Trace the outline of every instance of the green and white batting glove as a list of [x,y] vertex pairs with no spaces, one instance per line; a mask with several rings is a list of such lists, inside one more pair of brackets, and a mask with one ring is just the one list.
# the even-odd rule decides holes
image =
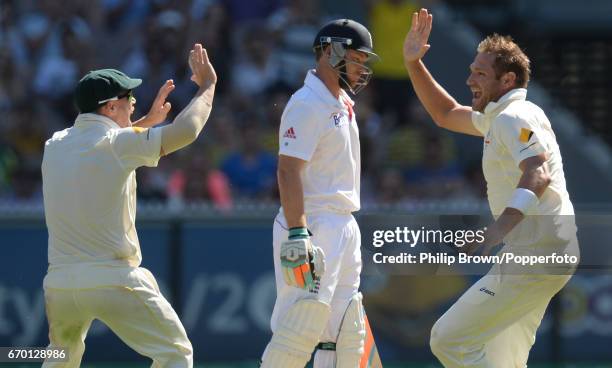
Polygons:
[[298,227],[289,229],[289,235],[287,241],[282,242],[280,254],[281,260],[281,266],[284,278],[288,285],[311,291],[317,290],[317,282],[322,276],[325,270],[324,252],[321,248],[317,247],[312,243],[310,238],[311,234],[307,228],[303,227]]

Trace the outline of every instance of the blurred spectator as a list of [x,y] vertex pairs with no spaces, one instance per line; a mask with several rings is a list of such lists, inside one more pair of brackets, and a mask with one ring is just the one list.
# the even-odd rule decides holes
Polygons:
[[79,75],[78,63],[87,51],[87,45],[92,43],[92,33],[90,29],[83,19],[75,17],[69,20],[61,22],[53,26],[52,30],[48,37],[44,46],[44,53],[36,72],[34,87],[38,94],[46,97],[53,98],[65,93],[73,88]]
[[44,14],[31,12],[33,13],[25,14],[16,21],[18,29],[9,29],[6,34],[8,43],[7,46],[10,47],[11,53],[18,67],[29,75],[34,73],[44,56],[45,50],[45,45],[51,32],[51,24],[49,18]]
[[39,0],[35,2],[38,10],[47,15],[52,23],[55,24],[60,22],[66,20],[71,17],[77,15],[78,9],[80,9],[79,2],[82,3],[81,1],[77,0],[65,0],[60,2],[55,0]]
[[12,183],[11,187],[12,191],[10,198],[14,200],[33,201],[42,201],[42,183],[40,179],[40,168],[35,169],[22,166],[18,166],[13,175]]
[[[10,27],[13,21],[16,16],[15,5],[13,0],[0,0],[0,30],[5,33]],[[0,37],[4,36],[1,32]]]
[[393,168],[386,168],[377,176],[377,191],[378,195],[376,199],[379,204],[397,204],[406,197],[406,186],[403,175],[400,170]]
[[166,10],[149,19],[146,25],[143,42],[137,43],[121,68],[124,72],[143,78],[143,84],[139,89],[137,97],[139,101],[137,108],[140,114],[147,112],[140,109],[147,109],[153,101],[160,86],[168,79],[174,79],[176,89],[169,95],[169,100],[173,105],[182,106],[186,105],[189,101],[195,85],[189,79],[185,62],[185,47],[183,35],[187,25],[185,17],[179,12],[175,10]]
[[100,1],[104,18],[104,22],[103,26],[105,31],[111,33],[119,32],[126,27],[143,22],[150,10],[150,1],[146,0],[102,0]]
[[315,63],[314,53],[312,49],[314,38],[320,26],[324,21],[319,13],[318,2],[310,0],[287,0],[287,6],[278,10],[268,20],[268,25],[274,32],[278,41],[277,55],[280,65],[280,76],[284,82],[293,87],[301,85],[305,77],[307,70],[314,67]]
[[81,76],[91,69],[92,63],[91,45],[92,41],[92,32],[82,18],[72,18],[56,25],[47,42],[45,54],[41,60],[35,75],[34,86],[34,92],[54,107],[62,116],[64,121],[68,121],[74,116],[75,110],[72,100],[72,93],[75,86]]
[[277,160],[275,156],[261,149],[260,144],[258,128],[256,124],[252,123],[248,123],[240,127],[238,134],[241,140],[241,147],[240,151],[229,155],[221,166],[223,171],[229,177],[233,192],[238,197],[250,199],[270,199],[275,196],[276,188],[276,166]]
[[37,105],[28,101],[22,101],[11,111],[10,118],[10,123],[5,134],[18,157],[20,158],[20,166],[30,169],[38,171],[40,167],[44,145],[48,135],[46,128],[45,121],[38,113]]
[[207,146],[207,151],[213,167],[220,167],[230,154],[237,151],[241,144],[240,135],[238,130],[235,116],[229,108],[223,105],[223,101],[216,100],[220,103],[216,106],[217,110],[213,109],[212,114],[205,128],[204,137],[201,144]]
[[360,132],[361,159],[362,165],[362,180],[367,180],[369,175],[376,168],[377,164],[381,159],[384,153],[383,146],[377,143],[382,139],[382,120],[380,115],[374,107],[374,94],[377,92],[372,88],[366,88],[359,93],[355,98],[355,109],[356,117]]
[[242,47],[242,52],[243,56],[234,66],[232,72],[232,85],[234,92],[253,97],[261,93],[277,82],[279,75],[280,67],[278,61],[271,55],[274,47],[270,32],[260,24],[254,24],[246,29],[243,34]]
[[370,12],[370,24],[375,50],[381,58],[380,62],[373,63],[374,75],[374,82],[377,92],[376,108],[384,114],[391,114],[397,123],[404,124],[408,122],[404,107],[414,98],[413,90],[404,66],[402,53],[404,37],[410,28],[412,14],[420,8],[419,2],[415,0],[378,0],[373,3]]
[[187,33],[187,45],[192,45],[197,42],[202,43],[207,50],[210,60],[215,66],[219,79],[216,88],[216,95],[223,95],[227,90],[229,86],[233,56],[233,51],[231,41],[231,37],[235,30],[231,27],[231,23],[227,8],[219,1],[210,1],[205,8],[202,19],[195,18],[191,17]]
[[285,107],[291,95],[291,88],[281,83],[277,83],[276,85],[268,89],[263,102],[262,103],[264,109],[263,116],[264,123],[260,131],[261,143],[262,149],[274,155],[278,155],[279,132],[280,120]]
[[172,171],[176,169],[177,164],[179,160],[177,156],[179,156],[184,153],[181,151],[173,154],[160,161],[155,169],[144,167],[136,171],[138,185],[137,188],[137,194],[139,198],[156,202],[165,202],[168,198],[168,184]]
[[367,24],[367,4],[370,0],[359,1],[351,0],[336,0],[332,1],[320,1],[320,8],[323,13],[330,15],[331,19],[346,18],[355,20],[363,24]]
[[283,2],[282,0],[251,0],[247,1],[241,0],[221,0],[221,3],[224,5],[228,12],[231,20],[234,25],[238,26],[242,24],[267,18],[269,16],[279,8]]
[[[383,156],[386,160],[387,165],[402,168],[414,167],[424,160],[424,149],[426,138],[429,134],[440,134],[434,130],[435,125],[424,108],[416,98],[406,104],[403,108],[408,117],[407,119],[410,123],[404,126],[394,127],[393,121],[387,119],[383,119],[383,128],[388,133],[385,138],[386,140],[386,151]],[[448,135],[444,135],[443,141],[444,157],[448,158],[453,155],[452,148],[453,141]]]
[[18,158],[13,149],[10,148],[8,144],[3,144],[2,140],[0,140],[0,199],[8,196],[8,194],[12,192],[11,185],[11,181],[18,166]]
[[437,134],[431,133],[425,138],[423,150],[424,157],[422,161],[414,167],[405,171],[408,193],[411,197],[421,199],[435,199],[457,197],[464,188],[465,184],[461,168],[454,158],[454,154],[450,157],[445,154],[445,150],[448,152],[452,150],[450,140],[443,140],[441,136]]
[[185,157],[188,160],[187,167],[176,169],[172,174],[168,183],[167,193],[170,199],[176,201],[182,201],[195,202],[208,201],[214,204],[217,209],[227,210],[232,207],[232,200],[229,181],[225,174],[219,170],[212,168],[208,154],[198,154]]
[[18,69],[10,53],[9,49],[0,45],[0,111],[3,112],[2,116],[6,116],[5,111],[10,111],[11,108],[17,101],[25,99],[27,95],[28,84],[28,80]]
[[417,127],[402,127],[392,130],[389,134],[388,140],[384,146],[386,148],[385,157],[386,165],[398,168],[414,166],[421,162],[424,156],[424,135],[423,128]]

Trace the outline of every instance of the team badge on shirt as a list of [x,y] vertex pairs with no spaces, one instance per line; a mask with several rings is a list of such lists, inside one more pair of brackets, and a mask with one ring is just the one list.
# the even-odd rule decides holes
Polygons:
[[530,130],[525,128],[521,128],[520,134],[519,137],[519,141],[523,143],[527,143],[531,138],[533,134],[533,131]]
[[331,116],[329,117],[330,121],[334,124],[334,127],[339,128],[346,125],[350,123],[350,121],[347,117],[346,115],[341,112],[335,112],[329,115]]
[[147,133],[147,140],[149,140],[150,136],[150,129],[146,128],[138,127],[132,127],[132,130],[136,133],[142,133],[146,131]]
[[340,113],[336,112],[337,113],[333,113],[330,115],[330,119],[332,119],[335,127],[339,127],[341,124],[341,119],[342,115]]

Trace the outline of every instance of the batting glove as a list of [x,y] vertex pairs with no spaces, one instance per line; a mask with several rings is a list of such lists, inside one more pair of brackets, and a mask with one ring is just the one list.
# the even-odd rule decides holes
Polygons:
[[287,241],[282,242],[280,255],[281,257],[281,266],[284,278],[288,285],[311,291],[315,291],[318,283],[325,270],[324,252],[321,248],[314,245],[311,241],[310,236],[312,235],[306,227],[297,227],[289,229],[289,236]]

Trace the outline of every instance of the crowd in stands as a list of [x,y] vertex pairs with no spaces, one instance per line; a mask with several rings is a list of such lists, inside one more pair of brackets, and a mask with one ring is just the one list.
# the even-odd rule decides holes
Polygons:
[[450,135],[436,128],[415,98],[402,62],[401,47],[411,13],[421,5],[413,0],[319,1],[307,0],[0,0],[0,201],[42,201],[40,166],[45,142],[53,132],[72,126],[77,113],[72,97],[73,90],[80,77],[90,70],[101,68],[116,68],[144,81],[135,91],[137,102],[133,120],[145,115],[159,88],[166,79],[173,79],[177,87],[168,98],[173,107],[168,122],[188,103],[196,87],[190,80],[186,54],[193,43],[200,42],[206,47],[219,77],[213,112],[201,136],[192,146],[161,159],[158,168],[138,169],[138,191],[141,199],[186,202],[207,201],[227,210],[239,202],[277,203],[276,162],[280,116],[292,92],[301,86],[307,69],[314,67],[315,59],[311,47],[315,32],[328,20],[347,15],[364,23],[372,30],[375,47],[383,60],[374,66],[375,77],[370,86],[356,96],[356,112],[360,129],[362,152],[362,196],[364,203],[399,203],[416,199],[482,198],[483,192],[479,166],[458,161],[455,142]]

